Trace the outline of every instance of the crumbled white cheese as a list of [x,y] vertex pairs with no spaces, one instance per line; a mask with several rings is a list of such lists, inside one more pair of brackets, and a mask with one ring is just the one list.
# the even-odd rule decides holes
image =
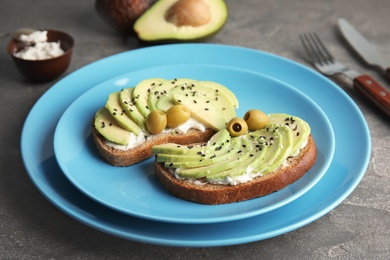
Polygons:
[[60,46],[60,42],[48,42],[47,31],[36,31],[28,35],[21,34],[19,37],[20,40],[29,44],[25,48],[14,54],[16,57],[27,60],[41,60],[48,59],[60,56],[64,53]]

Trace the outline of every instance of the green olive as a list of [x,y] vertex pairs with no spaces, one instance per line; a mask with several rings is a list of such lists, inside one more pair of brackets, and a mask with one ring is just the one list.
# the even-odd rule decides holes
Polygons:
[[185,106],[180,104],[178,105],[174,105],[170,108],[168,110],[166,113],[167,117],[167,123],[168,127],[173,128],[177,127],[185,123],[190,117],[190,110]]
[[146,127],[149,132],[153,134],[158,134],[162,132],[166,127],[167,123],[167,117],[165,113],[163,111],[159,110],[153,110],[153,111],[149,113],[146,119]]
[[268,124],[269,120],[267,115],[263,112],[259,110],[255,109],[251,110],[249,110],[244,116],[244,120],[245,120],[248,126],[249,130],[253,131],[258,130],[263,128]]
[[248,126],[246,122],[246,121],[241,118],[237,117],[236,117],[232,119],[228,122],[227,129],[231,135],[231,136],[235,136],[234,137],[246,134],[248,131]]

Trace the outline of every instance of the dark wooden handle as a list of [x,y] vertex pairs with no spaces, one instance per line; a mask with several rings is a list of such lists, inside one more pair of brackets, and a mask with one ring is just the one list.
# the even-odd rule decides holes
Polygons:
[[388,81],[390,81],[390,67],[388,67],[385,71],[385,76]]
[[354,80],[354,85],[358,91],[368,98],[379,108],[389,116],[390,116],[390,92],[387,90],[371,77],[367,75],[363,75],[356,77]]

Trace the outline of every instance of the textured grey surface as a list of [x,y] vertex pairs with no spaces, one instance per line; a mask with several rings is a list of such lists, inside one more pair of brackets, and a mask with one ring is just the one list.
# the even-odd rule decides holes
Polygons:
[[[372,154],[367,172],[358,187],[344,202],[324,216],[308,225],[286,234],[266,240],[235,246],[211,248],[179,248],[151,245],[125,240],[108,235],[88,227],[65,215],[46,200],[38,191],[29,179],[23,166],[20,154],[20,135],[25,118],[35,102],[54,82],[39,84],[26,81],[19,74],[5,51],[6,39],[0,39],[0,86],[1,90],[0,161],[0,259],[193,259],[390,259],[390,158],[390,119],[380,114],[354,91],[347,91],[361,109],[368,122],[372,139]],[[247,47],[274,53],[307,64],[301,55],[301,48],[297,33],[309,31],[317,31],[327,43],[339,60],[360,71],[373,74],[388,88],[389,84],[375,72],[362,64],[345,46],[335,27],[338,17],[345,17],[358,27],[376,46],[390,62],[390,15],[390,0],[327,0],[293,0],[249,0],[241,1],[227,0],[229,11],[229,19],[223,30],[209,42]],[[58,0],[54,1],[38,0],[0,0],[0,34],[20,27],[53,28],[64,30],[73,35],[77,44],[68,73],[99,59],[121,52],[142,47],[134,38],[123,38],[110,29],[95,13],[93,0]]]

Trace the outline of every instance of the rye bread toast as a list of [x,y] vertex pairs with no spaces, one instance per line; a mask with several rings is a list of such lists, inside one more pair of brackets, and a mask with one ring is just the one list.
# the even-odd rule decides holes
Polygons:
[[122,150],[116,149],[106,144],[106,139],[101,135],[98,132],[92,124],[92,135],[95,146],[99,154],[103,160],[110,164],[114,166],[129,166],[142,161],[149,158],[153,156],[151,149],[154,145],[162,144],[171,142],[184,145],[186,144],[206,142],[215,134],[215,131],[209,128],[208,128],[203,132],[194,129],[190,129],[186,134],[162,134],[156,135],[152,137],[147,138],[142,144],[128,150]]
[[299,179],[315,164],[317,152],[315,143],[313,138],[310,134],[306,146],[300,150],[299,154],[288,159],[288,164],[274,171],[263,176],[259,176],[248,182],[236,185],[226,185],[206,183],[199,184],[185,179],[178,179],[169,169],[165,168],[163,163],[159,163],[155,159],[155,174],[165,188],[175,196],[186,200],[202,204],[223,204],[237,202],[267,195],[282,189],[291,184]]

